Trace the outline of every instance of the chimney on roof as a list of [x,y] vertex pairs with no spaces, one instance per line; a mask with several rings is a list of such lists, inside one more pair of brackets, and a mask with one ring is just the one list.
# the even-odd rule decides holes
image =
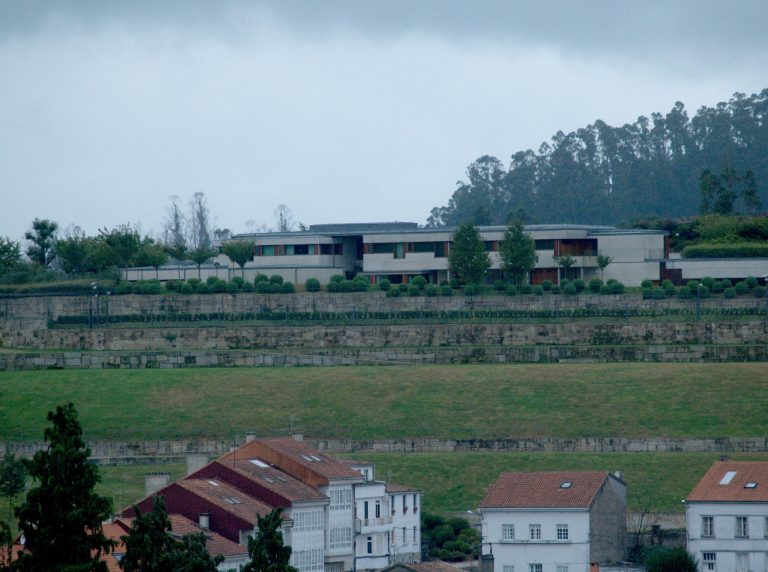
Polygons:
[[248,443],[254,441],[256,438],[256,433],[254,432],[246,432],[245,442]]
[[613,472],[613,476],[620,480],[624,481],[624,473],[623,469],[618,469],[614,471]]
[[145,480],[145,495],[150,496],[170,483],[171,474],[168,472],[150,472],[144,474]]
[[187,469],[186,474],[188,476],[202,468],[208,464],[208,458],[207,454],[188,454],[186,458],[186,465]]
[[198,516],[198,524],[201,529],[208,530],[209,528],[209,514],[207,513],[200,513]]
[[725,455],[721,455],[720,457],[720,461],[724,462],[729,461],[729,456]]

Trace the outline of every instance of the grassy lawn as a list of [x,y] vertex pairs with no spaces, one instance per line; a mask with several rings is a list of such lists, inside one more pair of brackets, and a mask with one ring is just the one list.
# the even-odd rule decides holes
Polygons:
[[158,439],[180,437],[232,438],[253,430],[262,436],[285,432],[293,415],[306,435],[362,439],[414,437],[481,438],[532,436],[633,436],[682,437],[759,436],[768,433],[764,404],[768,402],[768,363],[699,364],[618,363],[614,364],[483,365],[310,368],[264,368],[160,370],[84,370],[0,372],[0,440],[41,440],[47,411],[69,399],[77,405],[86,438],[115,439]]
[[[503,471],[602,470],[624,470],[628,488],[628,504],[630,510],[646,509],[652,512],[683,512],[683,506],[680,501],[685,497],[711,464],[720,458],[718,454],[704,453],[448,453],[413,454],[388,453],[384,454],[347,455],[376,462],[377,478],[415,486],[424,492],[424,510],[438,513],[457,512],[475,509],[484,492]],[[98,486],[99,493],[112,496],[115,509],[127,506],[144,497],[144,473],[152,471],[169,471],[174,481],[184,475],[185,464],[173,464],[100,467],[103,482]],[[768,460],[768,454],[743,454],[730,456],[735,460]]]

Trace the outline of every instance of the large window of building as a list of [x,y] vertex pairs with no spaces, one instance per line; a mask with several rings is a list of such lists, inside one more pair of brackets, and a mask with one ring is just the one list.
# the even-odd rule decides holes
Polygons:
[[529,536],[530,540],[541,540],[541,524],[529,524]]
[[736,529],[735,536],[741,538],[747,538],[749,535],[748,525],[748,521],[747,517],[736,517]]
[[543,572],[543,565],[540,563],[533,563],[529,564],[529,572]]
[[351,489],[335,489],[330,491],[330,503],[329,510],[351,510],[352,506],[352,493]]
[[514,524],[502,524],[502,540],[507,540],[507,541],[515,539],[515,533]]
[[716,552],[703,552],[702,555],[703,566],[703,570],[708,571],[716,571]]
[[557,524],[556,528],[557,538],[559,540],[569,540],[569,535],[568,524]]
[[702,516],[702,537],[714,537],[714,533],[713,518],[712,516]]
[[395,243],[372,243],[370,246],[370,252],[373,254],[394,254]]
[[352,544],[352,531],[351,527],[342,527],[338,528],[330,528],[330,549],[340,549],[350,547]]

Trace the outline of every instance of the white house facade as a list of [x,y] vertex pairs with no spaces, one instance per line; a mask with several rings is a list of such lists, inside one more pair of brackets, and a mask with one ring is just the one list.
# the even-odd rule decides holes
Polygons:
[[700,571],[765,572],[768,568],[768,462],[744,462],[725,461],[715,463],[708,471],[685,500],[688,550],[698,559]]
[[494,554],[494,572],[588,572],[592,563],[606,563],[623,559],[626,528],[626,485],[619,477],[605,472],[550,472],[546,473],[503,473],[487,493],[480,506],[483,554]]

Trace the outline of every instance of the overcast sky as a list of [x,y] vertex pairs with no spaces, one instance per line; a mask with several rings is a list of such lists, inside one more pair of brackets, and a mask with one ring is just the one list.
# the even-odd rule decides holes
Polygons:
[[570,131],[599,119],[619,125],[683,101],[691,115],[700,107],[726,100],[736,91],[750,94],[768,87],[768,1],[486,1],[442,0],[229,2],[224,0],[0,1],[0,235],[20,239],[34,217],[55,219],[62,228],[75,223],[91,234],[124,222],[139,223],[143,232],[159,234],[170,194],[186,199],[198,190],[206,193],[217,226],[243,233],[249,220],[274,226],[274,209],[284,202],[304,224],[401,220],[424,222],[432,207],[446,203],[468,164],[482,154],[493,154],[506,163],[515,151],[537,147],[559,130]]

